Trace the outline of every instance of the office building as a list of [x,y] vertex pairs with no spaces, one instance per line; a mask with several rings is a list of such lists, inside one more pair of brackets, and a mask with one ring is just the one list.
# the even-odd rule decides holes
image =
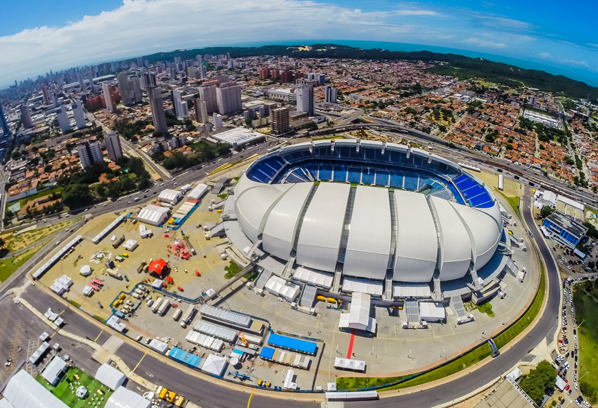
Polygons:
[[202,123],[206,123],[208,122],[208,118],[207,105],[205,101],[201,100],[198,98],[194,98],[194,104],[195,120],[198,122]]
[[102,90],[105,102],[106,108],[109,112],[114,113],[117,111],[116,106],[116,104],[114,96],[114,90],[112,86],[107,82],[103,82],[102,85]]
[[83,103],[81,101],[71,104],[72,108],[76,126],[78,129],[82,129],[86,127],[87,125],[84,112],[83,109]]
[[131,79],[131,80],[133,95],[133,101],[136,103],[141,103],[142,101],[141,79],[142,78],[135,77]]
[[315,116],[315,99],[314,90],[312,86],[308,85],[304,85],[296,90],[297,97],[297,111],[307,113],[308,116]]
[[45,86],[43,87],[42,88],[42,92],[44,105],[49,105],[52,103],[50,93],[47,87]]
[[231,59],[231,60],[228,61],[228,69],[230,70],[234,70],[236,66],[235,61]]
[[33,127],[33,125],[31,117],[29,110],[27,106],[23,104],[23,105],[20,106],[21,118],[22,123],[25,129],[28,129]]
[[329,85],[326,85],[325,90],[325,102],[328,103],[336,103],[337,101],[337,89]]
[[78,76],[78,80],[80,89],[81,91],[85,90],[85,88],[83,76],[80,72],[77,76]]
[[308,79],[316,82],[316,86],[320,86],[325,84],[325,76],[324,74],[314,73],[309,73],[308,75]]
[[197,63],[199,67],[203,66],[203,61],[201,53],[200,55],[199,53],[196,57]]
[[563,213],[557,210],[544,219],[542,228],[548,231],[552,238],[573,250],[576,246],[585,236],[588,230],[582,223],[571,216],[563,214]]
[[226,83],[217,88],[216,91],[218,111],[220,114],[225,115],[232,113],[237,112],[242,110],[241,89],[241,85],[236,85],[233,83]]
[[3,109],[2,105],[0,103],[0,128],[3,132],[3,136],[5,137],[11,134]]
[[133,94],[132,85],[129,80],[127,72],[123,71],[117,75],[117,80],[122,102],[126,106],[133,104]]
[[285,107],[286,108],[280,108],[272,110],[270,115],[271,129],[274,134],[282,134],[286,132],[290,129],[289,120],[289,109]]
[[222,116],[219,114],[215,112],[213,114],[213,120],[215,129],[219,129],[223,127],[223,123]]
[[201,69],[200,78],[202,79],[206,79],[207,77],[207,70],[206,66],[203,66],[202,64]]
[[137,67],[140,68],[143,66],[143,57],[137,57]]
[[70,121],[69,120],[67,115],[65,106],[63,105],[62,105],[59,110],[57,114],[57,118],[60,128],[63,133],[71,129]]
[[118,133],[114,131],[108,133],[104,138],[104,142],[109,158],[115,163],[122,155],[122,148],[120,139]]
[[202,84],[199,88],[200,99],[206,102],[206,106],[208,114],[211,114],[219,110],[218,109],[216,91],[216,82],[210,82]]
[[178,90],[174,90],[172,93],[172,99],[175,112],[176,115],[179,120],[184,120],[188,115],[188,109],[187,102],[182,100],[182,91]]
[[152,120],[154,127],[155,131],[160,132],[163,134],[168,134],[168,127],[166,122],[166,118],[163,105],[162,94],[161,88],[150,86],[148,89],[148,94],[150,102],[150,106],[152,113]]
[[82,142],[77,145],[77,149],[82,167],[86,168],[93,165],[94,163],[103,161],[101,148],[99,142],[95,139],[90,139]]

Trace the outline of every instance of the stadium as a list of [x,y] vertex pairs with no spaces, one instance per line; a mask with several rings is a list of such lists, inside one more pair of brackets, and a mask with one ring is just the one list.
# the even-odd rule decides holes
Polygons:
[[248,258],[252,258],[265,270],[257,283],[273,275],[330,292],[361,292],[388,300],[400,298],[431,298],[438,301],[471,294],[476,302],[497,293],[501,273],[512,263],[509,257],[509,241],[504,230],[501,208],[491,191],[479,180],[460,166],[429,152],[402,145],[361,140],[338,139],[316,141],[289,146],[256,160],[241,177],[234,191],[234,199],[229,199],[223,213],[227,237]]

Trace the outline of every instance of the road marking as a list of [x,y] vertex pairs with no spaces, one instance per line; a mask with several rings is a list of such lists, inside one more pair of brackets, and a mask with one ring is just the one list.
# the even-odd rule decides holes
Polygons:
[[250,396],[248,401],[247,408],[249,408],[251,401],[252,397],[256,390],[256,388],[254,388]]
[[131,372],[131,375],[141,363],[147,354],[149,352],[145,352],[145,353],[134,368],[133,369]]
[[94,341],[94,342],[98,342],[97,341],[103,332],[105,330],[102,330],[98,335]]

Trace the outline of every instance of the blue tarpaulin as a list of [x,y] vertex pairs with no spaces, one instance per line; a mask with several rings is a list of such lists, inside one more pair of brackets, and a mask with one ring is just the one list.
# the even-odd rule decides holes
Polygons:
[[168,354],[169,357],[176,361],[189,366],[193,368],[199,368],[200,362],[201,362],[201,358],[176,347],[173,347]]
[[261,351],[260,354],[260,356],[261,358],[271,360],[274,354],[275,350],[272,348],[264,346]]
[[317,346],[317,344],[313,342],[308,341],[290,337],[280,335],[272,333],[267,340],[269,345],[286,349],[308,354],[315,354]]

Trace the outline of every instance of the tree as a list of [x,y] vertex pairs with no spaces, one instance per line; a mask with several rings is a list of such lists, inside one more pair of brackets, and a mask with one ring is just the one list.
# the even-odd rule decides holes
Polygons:
[[52,165],[49,164],[44,167],[44,172],[50,172],[52,168]]
[[18,160],[21,156],[21,152],[18,150],[14,150],[16,151],[13,151],[12,155],[12,159]]
[[553,210],[550,206],[544,206],[541,211],[541,214],[542,218],[545,218],[551,214]]
[[592,384],[585,381],[580,382],[580,389],[583,395],[589,400],[593,400],[595,396],[596,391],[593,385]]
[[553,388],[554,388],[555,380],[557,373],[556,369],[547,361],[542,361],[535,369],[531,370],[529,374],[523,377],[520,383],[521,388],[527,393],[529,397],[533,399],[536,403],[540,404],[542,401],[545,393]]
[[594,269],[596,267],[596,263],[594,261],[590,261],[588,262],[588,266],[590,269]]
[[91,192],[87,184],[76,183],[78,184],[70,184],[65,187],[63,191],[63,203],[70,208],[76,208],[84,206],[90,204],[92,201],[92,197]]

